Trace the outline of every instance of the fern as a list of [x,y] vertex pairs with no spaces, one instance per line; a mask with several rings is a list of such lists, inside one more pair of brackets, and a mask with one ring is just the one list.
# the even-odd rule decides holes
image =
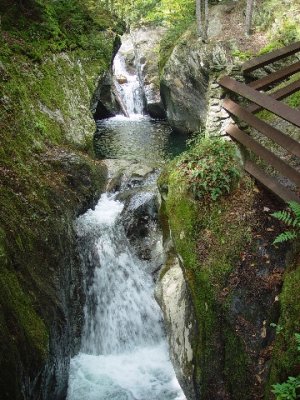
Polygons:
[[294,231],[285,231],[277,236],[273,242],[273,244],[275,244],[285,242],[291,240],[293,240],[297,238],[297,233]]
[[273,242],[273,244],[282,243],[287,241],[296,239],[300,234],[300,203],[291,200],[288,204],[290,210],[277,211],[272,214],[271,215],[275,218],[286,224],[286,225],[295,229],[286,231],[277,236]]

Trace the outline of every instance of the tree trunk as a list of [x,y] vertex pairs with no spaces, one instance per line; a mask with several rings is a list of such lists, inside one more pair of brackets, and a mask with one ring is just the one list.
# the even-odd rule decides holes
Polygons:
[[208,21],[208,9],[209,11],[208,4],[208,0],[196,0],[196,10],[197,30],[199,37],[201,37],[203,41],[207,41]]
[[200,0],[196,0],[196,16],[197,26],[197,30],[199,37],[202,37],[203,35],[202,18],[202,9],[201,11],[202,5],[202,1]]
[[246,35],[250,35],[251,34],[252,16],[253,18],[254,2],[256,0],[247,0],[246,11],[245,27]]
[[204,5],[204,21],[203,36],[203,40],[206,41],[207,41],[208,35],[208,9],[209,11],[208,4],[208,0],[205,0]]

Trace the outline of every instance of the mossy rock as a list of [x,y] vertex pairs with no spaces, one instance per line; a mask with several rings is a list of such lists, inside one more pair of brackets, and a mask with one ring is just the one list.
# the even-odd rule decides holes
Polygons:
[[[206,196],[196,200],[190,188],[189,175],[182,172],[180,160],[189,160],[189,155],[183,154],[180,159],[169,164],[158,180],[163,200],[162,211],[166,237],[168,232],[168,221],[175,250],[182,261],[186,280],[190,288],[194,305],[197,330],[193,343],[195,372],[194,381],[199,399],[253,399],[263,395],[270,365],[269,358],[274,338],[274,333],[269,325],[279,318],[278,302],[273,300],[279,295],[285,269],[290,262],[288,245],[276,248],[271,243],[282,228],[269,214],[282,206],[280,202],[261,189],[256,188],[249,177],[243,176],[238,185],[233,185],[229,193],[221,195],[216,202]],[[283,289],[282,299],[288,298]],[[197,150],[192,148],[191,154]],[[294,286],[291,291],[296,291]]]

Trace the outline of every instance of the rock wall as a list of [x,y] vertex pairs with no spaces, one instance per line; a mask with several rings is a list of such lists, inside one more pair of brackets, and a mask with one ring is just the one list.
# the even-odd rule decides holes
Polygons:
[[161,95],[166,112],[168,121],[173,128],[178,131],[187,133],[198,132],[202,130],[210,134],[219,134],[225,131],[229,117],[227,113],[221,109],[221,105],[223,92],[217,83],[219,76],[232,70],[233,66],[224,46],[216,43],[204,44],[200,41],[196,34],[193,30],[189,30],[183,36],[175,47],[164,68],[161,78]]
[[195,337],[195,317],[194,308],[189,291],[188,285],[186,283],[180,263],[177,257],[169,254],[169,257],[165,265],[162,269],[155,290],[155,296],[164,314],[164,320],[166,327],[171,359],[177,378],[188,400],[196,399],[195,387],[193,382],[194,376],[194,352],[192,342]]
[[84,300],[81,284],[82,279],[73,226],[74,217],[94,204],[104,185],[106,169],[101,163],[93,161],[79,150],[89,149],[95,128],[90,109],[90,100],[97,84],[98,78],[109,67],[115,35],[111,33],[105,34],[107,48],[112,49],[106,56],[87,50],[77,49],[73,51],[53,54],[49,51],[37,62],[10,48],[11,42],[10,35],[2,33],[0,37],[2,75],[0,80],[1,106],[0,145],[1,149],[0,188],[1,207],[0,216],[0,352],[5,357],[0,356],[0,390],[2,399],[65,399],[70,358],[79,348],[82,319],[82,307]]
[[[172,350],[177,356],[172,356],[175,366],[184,370],[188,358],[180,356],[185,345],[179,346],[185,335],[187,323],[172,323],[172,318],[176,321],[176,311],[180,312],[183,304],[191,299],[194,311],[195,329],[190,330],[189,342],[192,348],[193,359],[187,376],[192,373],[193,392],[186,391],[188,399],[195,392],[195,399],[207,399],[230,400],[271,398],[270,389],[270,382],[275,383],[277,379],[286,379],[288,373],[296,374],[295,358],[290,355],[296,354],[296,343],[293,337],[299,326],[299,318],[292,317],[288,322],[288,314],[295,316],[298,294],[293,291],[299,279],[299,251],[286,244],[277,248],[271,243],[282,229],[270,215],[275,210],[280,209],[281,204],[261,188],[257,189],[246,175],[238,188],[216,202],[208,202],[195,200],[187,188],[187,184],[179,173],[178,168],[175,163],[168,166],[166,171],[160,176],[159,184],[163,199],[162,208],[162,221],[170,223],[171,237],[177,255],[182,262],[183,272],[189,295],[183,300],[178,298],[179,283],[175,291],[176,273],[172,279],[172,266],[169,275],[165,278],[162,271],[160,286],[165,293],[159,294],[159,298],[169,297],[168,302],[164,299],[162,308],[166,319],[169,323],[168,328]],[[279,336],[274,343],[275,330],[271,327],[271,323],[283,323],[284,334]],[[190,319],[190,308],[185,318]],[[281,294],[281,288],[284,281],[284,289]],[[186,389],[185,382],[182,389]]]
[[1,192],[11,204],[3,203],[7,213],[13,212],[22,222],[9,223],[9,229],[2,223],[0,244],[2,259],[0,278],[1,292],[0,345],[1,353],[6,355],[0,359],[1,369],[0,386],[3,399],[64,399],[66,395],[70,357],[79,349],[84,297],[82,289],[82,273],[76,246],[76,240],[73,223],[75,217],[96,201],[105,182],[106,169],[99,163],[95,164],[82,155],[55,147],[43,154],[42,162],[47,169],[47,174],[36,177],[38,185],[32,185],[37,197],[27,204],[25,195],[18,201],[12,195],[9,199],[1,186]]
[[154,118],[165,118],[165,110],[163,106],[160,94],[160,85],[158,61],[159,44],[166,30],[165,28],[159,27],[143,27],[141,28],[132,30],[130,35],[134,45],[135,60],[135,64],[137,68],[139,79],[144,92],[146,105],[146,110],[149,115]]

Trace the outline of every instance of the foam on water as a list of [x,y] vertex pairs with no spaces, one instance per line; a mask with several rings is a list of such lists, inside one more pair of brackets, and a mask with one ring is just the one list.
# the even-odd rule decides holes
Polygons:
[[181,400],[185,398],[177,381],[170,361],[162,327],[162,317],[161,312],[153,296],[153,279],[147,272],[147,264],[137,258],[126,237],[124,229],[120,221],[123,204],[107,194],[103,194],[96,207],[77,219],[76,228],[79,239],[85,247],[83,260],[86,264],[86,269],[93,267],[92,278],[86,286],[85,324],[83,332],[81,353],[72,359],[69,380],[68,400]]
[[87,399],[94,400],[184,400],[185,398],[178,383],[167,355],[167,349],[165,343],[161,342],[155,346],[138,348],[134,351],[117,355],[99,356],[80,354],[72,360],[70,380],[71,388],[69,392],[68,399],[77,400]]

